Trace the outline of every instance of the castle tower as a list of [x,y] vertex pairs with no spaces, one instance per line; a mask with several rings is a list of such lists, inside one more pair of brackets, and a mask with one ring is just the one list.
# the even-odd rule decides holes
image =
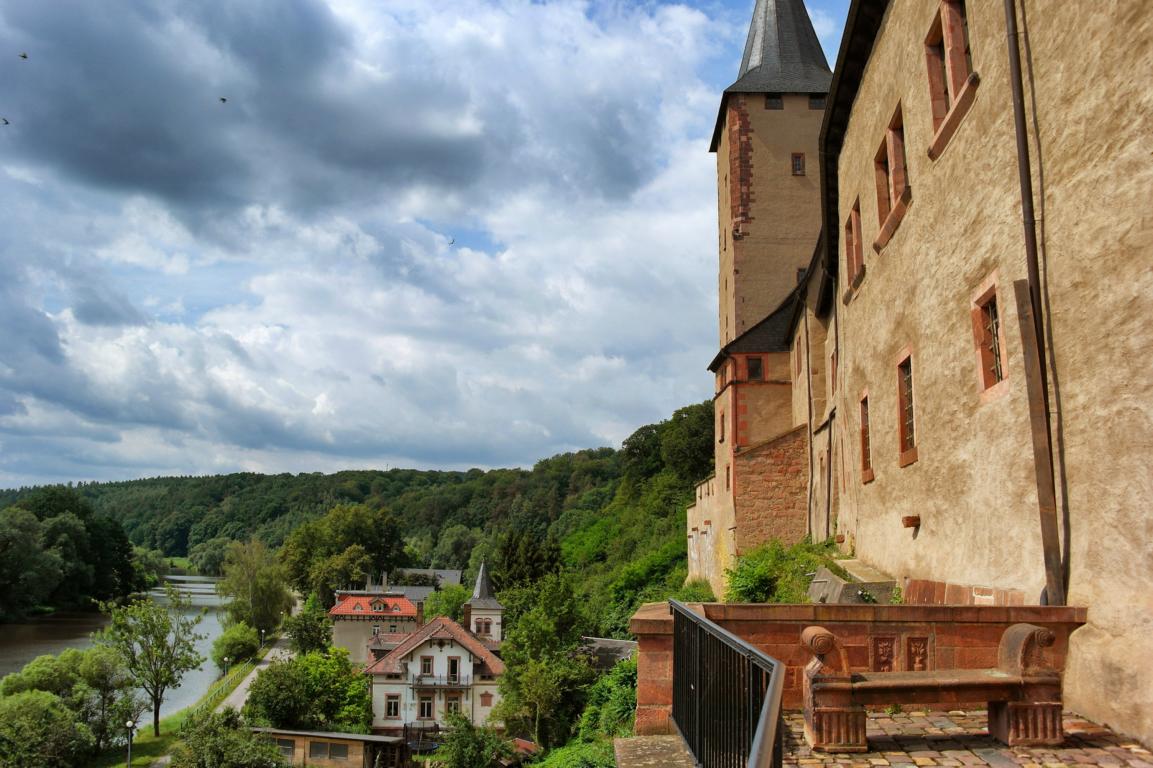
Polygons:
[[480,638],[497,642],[503,640],[503,606],[494,596],[486,564],[482,562],[477,577],[472,596],[463,606],[463,623],[467,629]]
[[808,265],[820,228],[818,140],[826,96],[832,75],[802,0],[757,0],[737,80],[724,91],[710,148],[717,156],[719,211],[719,337],[722,348],[773,311],[796,285],[798,272]]
[[797,407],[799,370],[790,354],[795,307],[790,298],[801,273],[810,263],[821,227],[818,141],[831,74],[802,0],[757,0],[737,79],[723,94],[710,149],[717,154],[719,221],[718,325],[720,348],[708,369],[715,374],[715,473],[698,486],[688,513],[689,578],[707,578],[718,597],[725,592],[724,573],[740,555],[772,539],[793,543],[805,536],[807,517],[807,410]]

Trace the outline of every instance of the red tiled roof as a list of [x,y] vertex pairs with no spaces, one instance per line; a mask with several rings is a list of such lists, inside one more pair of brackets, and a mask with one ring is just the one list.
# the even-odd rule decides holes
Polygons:
[[[340,599],[329,611],[329,615],[336,616],[416,617],[417,610],[414,604],[404,597],[343,595]],[[373,605],[380,605],[381,611],[373,610]]]
[[436,618],[414,633],[389,653],[366,668],[367,674],[397,674],[401,672],[401,662],[406,656],[426,642],[438,639],[452,639],[461,645],[481,661],[486,670],[476,674],[485,674],[502,675],[506,669],[504,663],[478,639],[456,622],[446,617],[442,616]]

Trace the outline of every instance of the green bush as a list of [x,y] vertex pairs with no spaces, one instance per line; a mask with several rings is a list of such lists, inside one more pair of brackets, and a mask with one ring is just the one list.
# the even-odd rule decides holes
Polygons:
[[605,740],[587,743],[574,742],[560,748],[550,751],[544,759],[534,764],[534,768],[615,768],[616,764],[611,740]]
[[[259,649],[259,638],[256,629],[244,623],[237,623],[228,628],[214,641],[212,649],[212,658],[217,667],[224,671],[226,666],[231,666],[249,659],[255,656]],[[227,656],[228,662],[224,661]]]
[[725,602],[808,603],[807,590],[813,573],[822,565],[836,573],[845,577],[845,572],[833,559],[837,552],[831,542],[817,543],[805,541],[787,548],[778,541],[773,541],[739,558],[735,568],[726,570],[728,585]]

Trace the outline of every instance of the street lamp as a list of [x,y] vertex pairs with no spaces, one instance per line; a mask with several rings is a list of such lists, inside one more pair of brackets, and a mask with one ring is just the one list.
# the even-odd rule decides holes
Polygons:
[[261,628],[260,631],[260,648],[263,649],[264,643],[264,641],[265,629]]
[[229,659],[228,655],[223,657],[224,667],[224,674],[226,677],[228,673]]
[[131,767],[132,759],[132,749],[133,733],[136,723],[130,719],[125,723],[128,732],[127,755],[127,766]]

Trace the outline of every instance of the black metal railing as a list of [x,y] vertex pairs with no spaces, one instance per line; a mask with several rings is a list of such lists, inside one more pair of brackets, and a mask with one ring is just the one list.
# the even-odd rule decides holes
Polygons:
[[778,768],[782,765],[780,714],[786,666],[676,600],[669,600],[673,616],[673,721],[700,767],[707,768]]
[[470,676],[466,675],[447,675],[413,674],[410,680],[410,685],[414,688],[468,688],[472,681]]

